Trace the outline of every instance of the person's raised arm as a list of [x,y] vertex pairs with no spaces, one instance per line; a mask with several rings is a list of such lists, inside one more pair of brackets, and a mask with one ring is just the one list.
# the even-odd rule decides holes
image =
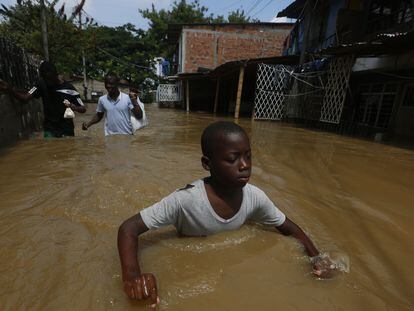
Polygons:
[[33,96],[29,91],[29,93],[24,91],[18,90],[16,89],[6,82],[2,80],[0,80],[0,93],[4,94],[8,94],[20,101],[26,102],[32,99],[34,97]]
[[142,119],[143,117],[143,112],[139,104],[138,103],[138,96],[136,93],[132,92],[129,93],[129,94],[131,101],[131,102],[133,106],[132,112],[137,119]]
[[325,278],[330,276],[331,270],[335,268],[328,258],[320,256],[320,253],[311,240],[299,226],[286,217],[285,222],[281,225],[275,228],[284,235],[288,236],[292,236],[298,240],[304,247],[307,254],[311,259],[311,262],[313,266],[313,273],[319,277]]
[[129,298],[139,300],[150,298],[151,303],[154,304],[158,303],[158,298],[156,280],[153,274],[142,274],[141,271],[138,260],[138,236],[147,231],[148,228],[143,221],[139,213],[123,222],[118,231],[118,250],[120,258],[122,270],[122,277],[124,285],[124,290]]
[[104,115],[104,112],[97,112],[92,118],[89,122],[84,122],[82,125],[82,129],[84,130],[88,130],[89,127],[97,123],[99,123],[102,119]]

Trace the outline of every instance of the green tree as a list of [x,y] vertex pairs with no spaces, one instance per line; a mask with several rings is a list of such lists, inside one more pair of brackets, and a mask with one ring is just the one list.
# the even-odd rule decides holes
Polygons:
[[[75,24],[57,11],[55,7],[58,1],[54,0],[46,4],[49,50],[50,58],[56,65],[60,72],[65,73],[80,72],[79,65],[80,54],[83,43],[78,29]],[[9,39],[29,52],[39,55],[43,55],[40,14],[41,10],[40,5],[36,2],[28,0],[18,0],[16,5],[8,7],[1,5],[0,14],[4,20],[0,25],[0,35]]]
[[168,42],[167,34],[168,28],[168,24],[189,23],[201,23],[208,22],[213,17],[205,17],[208,9],[200,4],[198,0],[189,3],[185,0],[174,1],[170,10],[160,9],[162,10],[157,11],[153,4],[151,9],[140,10],[141,15],[145,18],[149,20],[149,28],[147,32],[148,40],[154,42],[156,47],[156,51],[160,57],[161,56],[171,58],[174,52],[175,47]]
[[96,78],[102,78],[107,72],[114,72],[122,78],[127,80],[133,84],[140,84],[147,78],[153,78],[154,75],[151,69],[152,63],[154,56],[154,45],[143,30],[137,29],[131,24],[126,24],[120,27],[93,26],[87,27],[84,33],[87,43],[86,48],[87,70],[89,76]]
[[224,23],[228,22],[233,23],[239,23],[258,22],[258,20],[246,16],[244,10],[237,10],[230,13],[227,18],[221,15],[215,16],[213,14],[207,15],[208,9],[207,7],[200,5],[199,0],[195,0],[190,2],[184,0],[174,1],[170,9],[162,9],[157,11],[153,4],[151,9],[140,10],[141,15],[145,18],[149,20],[149,28],[146,35],[148,42],[152,42],[155,49],[156,55],[171,59],[175,51],[175,45],[169,42],[167,35],[169,24],[214,23]]
[[230,23],[248,23],[261,22],[257,19],[251,19],[251,17],[245,15],[245,14],[244,10],[240,10],[238,9],[235,11],[230,12],[227,18],[227,21]]

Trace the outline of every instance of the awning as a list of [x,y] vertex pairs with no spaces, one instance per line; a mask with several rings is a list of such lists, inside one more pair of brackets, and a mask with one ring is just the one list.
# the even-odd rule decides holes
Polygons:
[[211,79],[215,79],[220,76],[228,74],[239,70],[240,66],[244,65],[246,67],[251,68],[261,63],[272,64],[276,64],[293,65],[297,64],[299,60],[299,56],[276,56],[274,57],[258,58],[241,60],[233,61],[225,63],[215,68],[214,70],[208,71],[203,67],[203,72],[189,73],[180,73],[176,76],[178,80],[195,80],[208,78]]

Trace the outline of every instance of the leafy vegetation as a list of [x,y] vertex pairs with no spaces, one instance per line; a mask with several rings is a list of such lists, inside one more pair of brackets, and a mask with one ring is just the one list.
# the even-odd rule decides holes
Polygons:
[[[148,30],[137,29],[133,24],[126,24],[120,27],[109,27],[96,24],[88,17],[81,30],[78,23],[77,14],[82,11],[83,1],[68,17],[65,13],[65,7],[56,8],[58,0],[45,1],[46,10],[50,59],[54,62],[60,72],[70,75],[82,75],[82,50],[85,54],[88,77],[101,78],[106,72],[115,72],[122,78],[127,80],[134,84],[140,84],[148,82],[148,78],[155,79],[151,67],[154,58],[160,56],[171,60],[175,47],[168,40],[167,36],[168,24],[179,23],[222,23],[229,22],[236,23],[255,22],[245,15],[244,10],[231,12],[228,17],[208,15],[208,7],[200,5],[198,0],[190,1],[182,0],[173,2],[170,9],[155,10],[154,4],[151,9],[139,10],[139,14],[148,20],[149,26]],[[41,8],[37,0],[17,0],[16,5],[8,7],[1,5],[0,12],[0,36],[8,38],[31,53],[39,55],[43,54],[40,16]]]

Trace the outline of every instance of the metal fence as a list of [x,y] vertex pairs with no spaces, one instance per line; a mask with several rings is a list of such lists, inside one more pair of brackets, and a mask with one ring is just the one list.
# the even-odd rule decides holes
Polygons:
[[40,62],[31,55],[27,53],[21,48],[17,46],[8,40],[0,37],[0,79],[1,79],[13,84],[13,86],[23,89],[28,89],[35,84],[37,77],[37,69]]
[[[0,94],[0,148],[5,146],[20,139],[29,137],[35,131],[41,130],[43,118],[42,109],[42,105],[40,100],[33,100],[28,103],[23,103],[13,99],[11,96]],[[11,42],[3,38],[0,38],[0,79],[4,80],[16,87],[23,90],[27,90],[34,85],[37,79],[37,69],[39,61]]]
[[156,97],[156,101],[159,102],[176,102],[181,101],[181,86],[178,82],[177,84],[160,84],[157,89]]
[[274,65],[260,64],[257,72],[256,89],[256,94],[254,104],[255,105],[254,112],[254,119],[271,120],[280,120],[284,117],[285,103],[286,96],[285,95],[287,89],[288,89],[290,77],[289,73],[290,67],[286,68],[288,66],[278,65]]
[[354,56],[334,57],[324,69],[314,69],[306,71],[298,71],[291,67],[283,65],[274,65],[260,64],[257,73],[255,102],[254,119],[260,119],[276,120],[287,119],[298,119],[324,122],[328,123],[339,124],[341,120],[348,84],[350,73],[355,60]]

